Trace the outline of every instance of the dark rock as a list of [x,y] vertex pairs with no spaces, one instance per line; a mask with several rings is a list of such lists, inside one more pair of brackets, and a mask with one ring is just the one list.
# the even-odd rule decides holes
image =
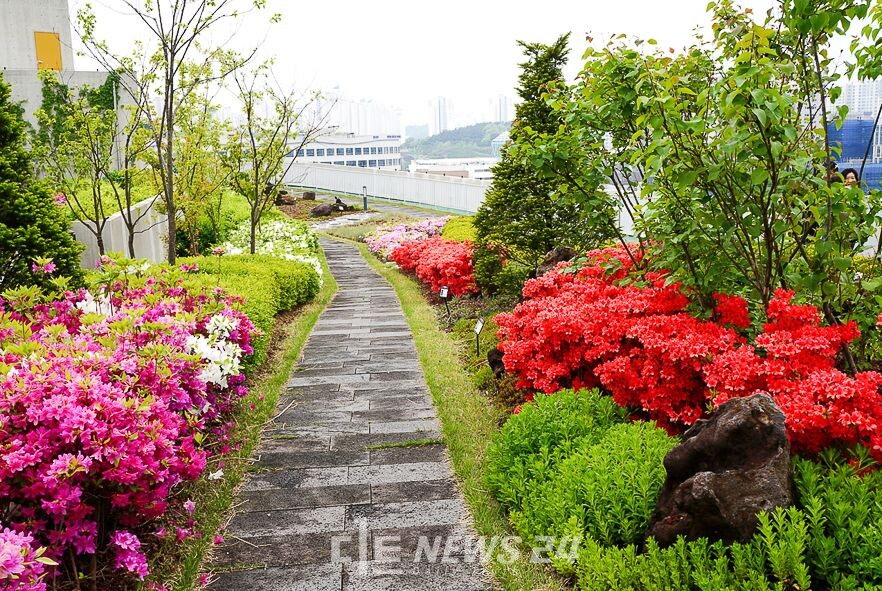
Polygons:
[[664,461],[667,477],[647,532],[663,547],[671,545],[680,534],[691,540],[703,537],[728,543],[749,541],[755,530],[757,513],[791,505],[793,501],[789,444],[786,436],[784,415],[768,395],[755,395],[748,398],[735,398],[724,403],[710,416],[697,422],[683,435],[683,442],[668,453]]
[[296,198],[286,190],[280,190],[277,195],[275,202],[276,205],[294,205],[296,202]]
[[547,253],[546,256],[537,268],[534,277],[538,277],[543,275],[554,268],[558,263],[571,260],[579,254],[576,250],[569,247],[557,247]]
[[355,210],[353,206],[348,205],[344,202],[338,197],[335,200],[335,205],[339,211],[350,211]]
[[314,191],[304,191],[302,194],[302,199],[305,200],[310,200],[314,201],[316,199],[316,195]]
[[503,352],[497,348],[495,348],[488,351],[487,356],[488,364],[496,377],[499,378],[506,373],[503,361]]
[[335,204],[324,203],[316,206],[310,210],[310,217],[323,217],[331,215],[336,212],[339,211],[339,207]]

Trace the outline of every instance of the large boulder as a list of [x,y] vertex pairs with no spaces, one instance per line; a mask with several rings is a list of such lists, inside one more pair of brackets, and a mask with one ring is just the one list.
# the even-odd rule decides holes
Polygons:
[[691,540],[701,537],[727,542],[747,542],[756,531],[757,513],[791,505],[793,501],[789,443],[786,436],[784,415],[769,396],[762,394],[744,398],[735,398],[723,404],[707,418],[699,421],[684,434],[682,443],[668,453],[664,461],[667,477],[647,532],[663,547],[671,545],[680,534]]
[[316,200],[316,195],[314,191],[304,191],[301,198],[304,200],[312,200],[312,201]]
[[329,216],[340,210],[339,206],[335,204],[327,203],[323,203],[312,208],[310,212],[310,217],[322,217]]
[[504,375],[506,371],[503,360],[504,354],[498,347],[488,350],[487,356],[488,364],[496,378],[500,378]]
[[275,205],[281,206],[286,205],[293,205],[297,202],[295,196],[290,193],[286,190],[279,190],[275,201]]
[[579,254],[575,249],[568,247],[557,247],[548,252],[543,260],[537,268],[534,276],[539,277],[552,270],[558,263],[571,260]]

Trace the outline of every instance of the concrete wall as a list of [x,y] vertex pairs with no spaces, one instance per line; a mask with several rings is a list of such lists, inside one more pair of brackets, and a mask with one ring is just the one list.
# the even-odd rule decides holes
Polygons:
[[[136,217],[146,210],[148,214],[136,225],[135,248],[136,258],[157,262],[165,261],[167,257],[167,240],[166,227],[167,217],[151,208],[159,200],[148,199],[135,204],[133,208]],[[120,252],[128,257],[128,233],[121,213],[117,213],[109,217],[102,234],[106,252]],[[88,269],[93,268],[100,257],[95,236],[83,222],[73,222],[71,229],[78,241],[87,246],[81,255],[81,265]]]
[[37,69],[37,62],[34,32],[52,32],[59,34],[61,48],[62,70],[72,70],[74,66],[69,8],[67,0],[0,0],[0,69]]
[[486,191],[490,185],[489,181],[439,176],[426,174],[329,165],[295,163],[285,177],[284,184],[322,190],[362,195],[362,187],[366,187],[367,195],[416,204],[462,213],[475,213],[482,202]]
[[[38,125],[33,113],[42,105],[42,83],[38,78],[38,69],[16,69],[0,71],[6,83],[11,84],[12,101],[23,103],[25,119],[33,126]],[[72,89],[76,89],[83,86],[98,87],[106,81],[108,73],[100,71],[63,71],[57,73],[59,81]],[[127,111],[121,108],[132,101],[125,93],[120,91],[120,107],[119,114],[121,127],[127,119]]]

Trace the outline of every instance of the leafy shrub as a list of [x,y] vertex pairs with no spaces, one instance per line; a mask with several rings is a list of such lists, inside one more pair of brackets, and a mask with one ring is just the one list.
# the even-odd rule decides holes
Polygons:
[[413,273],[435,293],[439,293],[443,286],[448,286],[450,295],[459,296],[477,291],[474,281],[472,261],[471,257],[472,249],[471,244],[451,241],[436,236],[422,240],[405,242],[393,250],[388,259],[394,261],[404,271]]
[[647,540],[646,551],[641,554],[633,544],[622,548],[605,546],[589,538],[583,540],[578,555],[576,569],[578,588],[584,591],[607,591],[611,589],[635,591],[764,591],[811,589],[811,581],[805,559],[808,534],[804,517],[796,508],[776,509],[773,514],[759,514],[759,530],[750,543],[725,546],[721,541],[711,544],[704,538],[688,542],[681,536],[672,546],[662,549],[651,539]]
[[0,291],[24,285],[50,286],[49,274],[31,272],[31,267],[37,259],[50,258],[60,274],[73,279],[73,287],[82,283],[79,255],[82,248],[69,234],[69,223],[63,211],[54,201],[48,190],[33,177],[30,153],[25,143],[25,125],[20,107],[11,100],[10,86],[4,82],[0,73]]
[[476,244],[473,253],[476,284],[482,292],[488,295],[520,296],[523,287],[533,268],[527,266],[504,256],[505,249],[494,245]]
[[611,426],[596,442],[582,438],[580,447],[558,464],[553,475],[546,481],[530,488],[520,511],[512,511],[512,520],[521,534],[528,539],[543,536],[585,535],[605,546],[637,544],[645,532],[666,476],[663,461],[666,454],[677,444],[676,440],[651,423],[636,422]]
[[470,215],[463,217],[454,217],[449,219],[444,226],[441,235],[444,239],[462,242],[474,242],[475,238],[475,230],[473,226],[473,219]]
[[[270,214],[262,220],[255,238],[255,254],[268,255],[278,258],[307,263],[313,266],[320,279],[322,275],[322,268],[317,256],[319,245],[317,234],[303,221],[295,220],[282,214]],[[227,254],[237,255],[250,253],[250,222],[244,222],[233,229],[223,247]]]
[[490,490],[503,506],[513,509],[519,509],[530,487],[549,479],[557,462],[568,457],[580,446],[598,441],[611,426],[626,421],[626,413],[610,399],[596,391],[581,391],[564,390],[552,396],[538,395],[534,402],[523,405],[519,413],[510,417],[501,430],[495,434],[488,447],[486,462],[486,479]]
[[879,550],[882,546],[882,472],[875,470],[868,472],[863,468],[869,466],[865,450],[860,450],[863,460],[847,462],[838,457],[831,449],[824,453],[823,464],[796,458],[794,465],[794,480],[798,495],[799,505],[805,515],[809,534],[808,553],[813,576],[817,582],[823,582],[833,589],[856,589],[871,585],[882,585],[882,561]]
[[232,427],[230,416],[236,403],[246,392],[241,362],[252,351],[250,341],[255,327],[226,293],[188,291],[173,271],[165,267],[149,277],[150,264],[122,264],[106,259],[95,291],[68,292],[53,301],[34,288],[6,292],[0,310],[0,451],[0,520],[29,530],[47,549],[47,557],[71,563],[92,579],[107,571],[88,558],[115,556],[117,567],[142,579],[147,573],[147,563],[134,528],[163,515],[180,484],[198,478],[207,465],[210,446],[224,440]]

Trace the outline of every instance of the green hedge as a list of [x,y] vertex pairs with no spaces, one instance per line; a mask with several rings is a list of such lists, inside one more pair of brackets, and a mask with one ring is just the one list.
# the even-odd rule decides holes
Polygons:
[[265,360],[271,332],[276,315],[312,300],[320,289],[319,276],[310,264],[261,255],[234,255],[236,256],[178,258],[179,264],[197,264],[200,272],[185,275],[185,283],[188,287],[213,289],[219,287],[244,299],[242,310],[262,333],[254,338],[252,342],[254,353],[245,364],[246,371],[251,371]]
[[552,475],[544,482],[530,488],[520,511],[512,512],[512,520],[520,533],[530,541],[538,536],[586,535],[604,545],[622,545],[639,543],[646,530],[666,476],[663,464],[664,457],[678,441],[651,423],[635,422],[611,426],[595,444],[583,438],[581,447],[558,463]]
[[459,242],[463,242],[467,241],[474,242],[476,237],[476,233],[473,224],[473,216],[466,216],[464,217],[453,217],[445,224],[442,230],[442,237],[449,240],[454,240]]
[[531,488],[552,476],[554,466],[562,459],[568,457],[586,441],[597,442],[611,426],[626,421],[626,412],[615,404],[611,398],[601,395],[597,390],[587,391],[565,390],[549,396],[538,394],[535,402],[524,405],[520,413],[512,416],[494,437],[487,449],[487,485],[502,505],[510,509],[518,509]]

